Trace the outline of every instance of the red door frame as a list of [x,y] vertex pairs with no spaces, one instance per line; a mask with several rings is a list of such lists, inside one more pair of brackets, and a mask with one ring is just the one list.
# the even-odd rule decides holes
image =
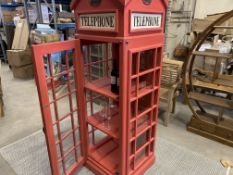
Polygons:
[[[44,60],[43,56],[45,55],[63,51],[73,50],[73,62],[74,70],[75,84],[83,84],[83,78],[80,78],[84,71],[80,69],[80,60],[82,60],[82,57],[80,45],[80,40],[75,40],[60,42],[38,45],[33,45],[34,60],[35,70],[35,78],[37,86],[40,102],[41,110],[43,121],[45,137],[46,139],[49,158],[50,159],[51,171],[53,175],[60,175],[58,156],[56,145],[56,140],[54,135],[53,124],[52,116],[50,107],[50,103],[48,92],[49,88],[48,87],[46,75],[44,65]],[[64,174],[73,174],[85,163],[86,159],[87,150],[85,134],[86,129],[85,126],[86,121],[81,112],[82,110],[78,108],[79,136],[80,137],[81,153],[82,155],[81,160],[77,160],[66,172],[66,169]],[[82,94],[82,86],[76,86],[76,98],[77,106],[79,106],[80,99],[83,99]],[[72,132],[75,136],[75,131],[73,127]],[[75,143],[73,149],[77,149]],[[52,88],[54,88],[54,84],[52,82]],[[68,56],[65,58],[68,59]]]

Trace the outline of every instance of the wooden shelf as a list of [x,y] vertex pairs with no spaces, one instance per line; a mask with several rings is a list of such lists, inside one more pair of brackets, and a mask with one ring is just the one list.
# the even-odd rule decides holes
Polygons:
[[109,169],[107,170],[113,173],[111,174],[115,174],[119,168],[119,149],[118,144],[111,139],[112,140],[110,140],[91,150],[89,156],[97,162],[102,166],[107,169]]
[[117,108],[115,108],[110,110],[111,120],[107,121],[104,122],[102,116],[101,117],[100,112],[96,113],[93,115],[89,117],[88,117],[87,121],[88,123],[101,131],[114,138],[117,139],[119,138],[119,116],[119,112]]
[[232,80],[228,80],[220,78],[219,78],[215,80],[214,79],[214,83],[220,85],[231,88],[232,90],[233,86],[233,81]]
[[216,106],[223,107],[221,108],[231,109],[232,111],[233,107],[233,102],[229,100],[228,100],[218,97],[205,94],[193,92],[190,92],[189,94],[189,98],[193,99],[194,100],[202,102]]
[[233,26],[214,26],[214,28],[221,29],[233,29]]
[[195,51],[194,53],[193,51],[193,55],[200,56],[210,57],[222,59],[232,59],[233,57],[233,55],[231,54],[223,54],[214,52],[202,51]]
[[119,95],[112,92],[111,91],[111,83],[110,78],[106,77],[90,82],[88,82],[85,84],[85,88],[89,90],[93,91],[99,94],[103,95],[112,99],[116,101],[118,101],[119,97]]
[[193,81],[193,86],[199,87],[207,89],[211,89],[213,90],[222,92],[227,93],[232,93],[233,95],[233,88],[224,86],[222,85],[215,84],[207,82],[202,81],[195,79]]

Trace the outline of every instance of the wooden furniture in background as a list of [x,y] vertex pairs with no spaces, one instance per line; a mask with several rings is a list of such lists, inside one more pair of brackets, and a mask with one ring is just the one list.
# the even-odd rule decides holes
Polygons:
[[[200,135],[220,142],[229,146],[233,146],[233,122],[232,118],[233,104],[232,91],[233,93],[233,82],[232,84],[233,76],[231,75],[226,75],[223,73],[225,68],[221,64],[222,60],[226,61],[226,62],[232,59],[232,54],[215,53],[209,50],[203,51],[201,53],[200,49],[203,44],[216,28],[224,30],[233,27],[224,25],[225,23],[233,18],[233,10],[224,15],[214,22],[208,27],[202,33],[194,43],[191,49],[185,68],[184,72],[186,76],[184,76],[184,90],[187,102],[193,114],[191,121],[188,123],[187,128],[190,131]],[[213,62],[208,69],[204,69],[200,68],[199,73],[195,73],[195,62],[201,59],[205,59],[207,56],[209,60]],[[225,116],[222,114],[228,114]]]
[[164,117],[164,125],[167,127],[171,117],[171,114],[175,112],[176,101],[177,93],[178,88],[181,83],[181,76],[183,64],[183,62],[175,60],[172,60],[166,59],[163,61],[162,74],[161,86],[160,95],[160,102],[165,103],[166,103],[166,107],[165,109],[166,111]]

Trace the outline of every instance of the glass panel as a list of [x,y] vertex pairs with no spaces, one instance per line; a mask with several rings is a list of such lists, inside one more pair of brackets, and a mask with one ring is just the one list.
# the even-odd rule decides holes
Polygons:
[[158,109],[158,107],[156,107],[153,111],[152,121],[157,123]]
[[137,124],[138,131],[139,130],[141,130],[145,128],[150,125],[150,114],[152,113],[148,113],[138,119]]
[[135,118],[136,116],[136,112],[135,114],[136,110],[136,101],[132,102],[131,103],[130,112],[131,118]]
[[77,155],[78,160],[80,160],[82,156],[81,149],[81,147],[79,145],[76,149]]
[[155,131],[156,127],[155,129],[156,126],[154,126],[152,127],[151,138],[155,138],[156,132],[155,134],[156,129]]
[[74,148],[73,133],[70,133],[70,135],[62,141],[63,145],[63,151],[65,155],[69,150],[69,149]]
[[132,141],[130,144],[130,156],[135,154],[135,141]]
[[56,102],[57,104],[58,114],[60,119],[66,116],[66,115],[70,115],[71,111],[70,106],[69,96],[67,96],[61,99]]
[[129,170],[132,171],[134,170],[134,159],[132,159],[131,161],[130,159]]
[[75,152],[76,151],[73,151],[69,153],[66,157],[64,161],[65,161],[65,167],[67,170],[76,163]]
[[153,88],[153,73],[148,74],[144,75],[139,78],[139,90],[145,89],[145,88],[149,89]]
[[159,67],[161,66],[162,60],[162,48],[158,48],[157,50],[156,61],[156,66]]
[[59,163],[60,174],[63,175],[65,174],[64,171],[62,163],[63,162]]
[[136,127],[136,122],[132,122],[130,125],[131,137],[135,137],[136,135],[136,131],[135,133],[136,130],[135,125]]
[[147,94],[149,95],[144,96],[138,100],[138,112],[139,114],[143,112],[151,107],[151,98],[152,94]]
[[160,70],[157,70],[155,73],[155,87],[159,87],[159,86],[160,80],[159,82],[160,78]]
[[155,147],[154,144],[155,146],[154,142],[154,140],[150,145],[150,152],[153,153],[155,148],[153,147]]
[[138,58],[138,53],[134,53],[132,56],[132,75],[133,75],[137,74],[137,70]]
[[60,146],[61,145],[57,144],[56,147],[57,152],[58,160],[61,159],[62,155],[61,157],[61,153],[60,149],[61,151]]
[[142,134],[137,138],[136,143],[136,148],[137,150],[143,146],[148,142],[149,135],[149,131],[146,131],[146,132]]
[[113,63],[110,52],[111,52],[111,45],[104,43],[102,44],[97,44],[89,45],[85,46],[85,50],[84,48],[83,50],[85,69],[85,73],[86,81],[90,82],[104,78],[110,78],[110,76],[112,68]]
[[146,70],[151,69],[154,67],[154,55],[155,51],[153,50],[146,50],[148,51],[144,51],[140,53],[140,72],[142,72]]
[[143,149],[143,150],[139,152],[136,156],[135,160],[136,168],[140,165],[139,164],[143,162],[143,160],[147,155],[147,153],[148,147],[144,148]]
[[78,112],[74,112],[73,114],[74,126],[76,129],[79,125],[78,116]]
[[137,77],[135,80],[134,78],[131,82],[131,93],[132,97],[135,97],[137,93]]
[[70,131],[72,128],[71,118],[69,115],[69,117],[65,119],[60,122],[60,129],[62,137],[64,137],[68,131]]
[[53,131],[55,140],[56,143],[59,139],[58,134],[58,130],[57,125],[54,125],[53,127]]
[[158,104],[158,99],[159,101],[158,94],[158,90],[155,90],[154,93],[154,104]]
[[76,142],[75,146],[77,146],[77,145],[81,140],[80,139],[80,135],[79,128],[77,128],[75,132],[75,136]]

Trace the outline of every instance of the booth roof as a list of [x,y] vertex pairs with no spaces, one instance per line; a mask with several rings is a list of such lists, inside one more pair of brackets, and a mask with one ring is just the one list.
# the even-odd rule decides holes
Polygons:
[[[70,6],[72,10],[76,10],[75,9],[79,3],[81,1],[79,0],[72,0]],[[119,1],[122,5],[126,6],[128,3],[129,2],[132,0],[116,0]],[[165,7],[166,9],[168,5],[168,0],[161,0],[163,3]]]

